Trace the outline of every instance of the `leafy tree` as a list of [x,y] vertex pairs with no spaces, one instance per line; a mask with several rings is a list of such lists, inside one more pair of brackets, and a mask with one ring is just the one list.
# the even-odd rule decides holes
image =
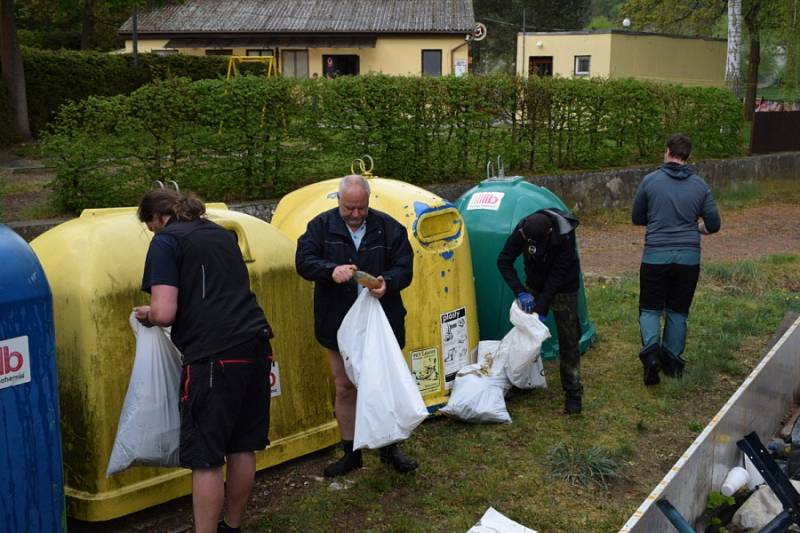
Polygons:
[[2,66],[2,80],[8,91],[12,115],[14,134],[22,140],[29,140],[31,136],[25,88],[25,80],[20,47],[17,39],[16,24],[13,0],[0,0],[0,66]]
[[[516,37],[518,32],[527,31],[577,30],[583,28],[590,16],[592,0],[474,0],[475,19],[486,24],[488,29],[487,39],[473,45],[474,59],[481,72],[496,71],[514,72],[512,67],[516,49]],[[606,0],[611,3],[618,0]]]
[[[621,9],[622,14],[631,18],[633,29],[664,31],[692,35],[711,34],[714,26],[720,18],[728,12],[728,4],[726,0],[627,0]],[[741,3],[741,13],[748,40],[748,53],[744,97],[744,112],[746,120],[752,120],[754,108],[761,53],[761,44],[766,34],[777,32],[784,34],[787,40],[797,35],[797,18],[785,20],[788,13],[792,8],[796,9],[796,0],[732,0]]]

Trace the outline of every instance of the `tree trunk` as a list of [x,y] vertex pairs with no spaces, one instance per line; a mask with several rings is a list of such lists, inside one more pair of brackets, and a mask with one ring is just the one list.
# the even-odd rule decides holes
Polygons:
[[741,35],[742,19],[741,6],[742,0],[728,0],[728,25],[727,50],[726,73],[725,72],[726,85],[732,93],[741,96]]
[[81,50],[90,50],[94,48],[96,44],[96,22],[95,18],[96,0],[84,0],[82,4],[82,15],[81,38]]
[[11,108],[14,131],[21,140],[30,140],[31,136],[28,112],[24,73],[20,48],[17,39],[14,15],[14,0],[0,0],[0,62],[2,66],[2,80],[8,91]]
[[755,101],[757,89],[758,77],[760,58],[760,38],[757,26],[751,17],[745,17],[745,21],[748,29],[750,47],[749,54],[747,78],[745,84],[744,111],[744,117],[748,122],[753,120]]

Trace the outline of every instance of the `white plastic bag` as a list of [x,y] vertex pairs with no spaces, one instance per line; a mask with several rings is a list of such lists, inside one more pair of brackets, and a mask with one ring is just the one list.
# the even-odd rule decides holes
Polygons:
[[536,533],[536,531],[523,526],[500,513],[490,506],[478,523],[473,526],[467,533]]
[[529,314],[521,310],[515,300],[512,304],[509,313],[510,320],[514,327],[505,335],[498,350],[503,358],[506,359],[506,372],[509,380],[516,387],[522,389],[544,388],[547,386],[542,361],[540,355],[543,342],[551,336],[548,328],[535,313]]
[[136,337],[136,352],[130,381],[123,405],[114,444],[106,473],[107,477],[133,466],[162,466],[167,467],[180,466],[178,457],[180,430],[179,395],[181,368],[181,356],[164,330],[158,327],[147,328],[140,324],[132,313],[130,317],[130,323]]
[[501,341],[480,341],[478,347],[478,363],[464,366],[457,373],[448,403],[439,412],[467,422],[482,423],[511,423],[511,418],[505,405],[505,395],[512,386],[505,373],[505,366],[506,362],[498,351]]
[[418,388],[379,301],[364,289],[346,315],[337,333],[337,339],[348,377],[358,390],[355,422],[354,449],[369,448],[375,449],[407,439],[413,429],[429,415]]

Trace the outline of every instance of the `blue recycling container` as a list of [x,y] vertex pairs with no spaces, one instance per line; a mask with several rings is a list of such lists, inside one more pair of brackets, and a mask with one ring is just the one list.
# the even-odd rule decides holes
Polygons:
[[51,290],[43,270],[35,254],[24,240],[6,226],[0,224],[0,345],[0,531],[27,532],[57,532],[66,530],[58,390],[55,355],[55,338]]

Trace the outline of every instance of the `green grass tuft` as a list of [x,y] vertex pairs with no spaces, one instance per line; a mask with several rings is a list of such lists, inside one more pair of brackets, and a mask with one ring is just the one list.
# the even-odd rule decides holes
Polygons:
[[574,485],[588,486],[593,484],[601,486],[608,491],[608,483],[615,478],[619,477],[618,462],[605,448],[594,446],[584,449],[574,447],[559,441],[550,449],[545,460],[545,465],[553,476]]

